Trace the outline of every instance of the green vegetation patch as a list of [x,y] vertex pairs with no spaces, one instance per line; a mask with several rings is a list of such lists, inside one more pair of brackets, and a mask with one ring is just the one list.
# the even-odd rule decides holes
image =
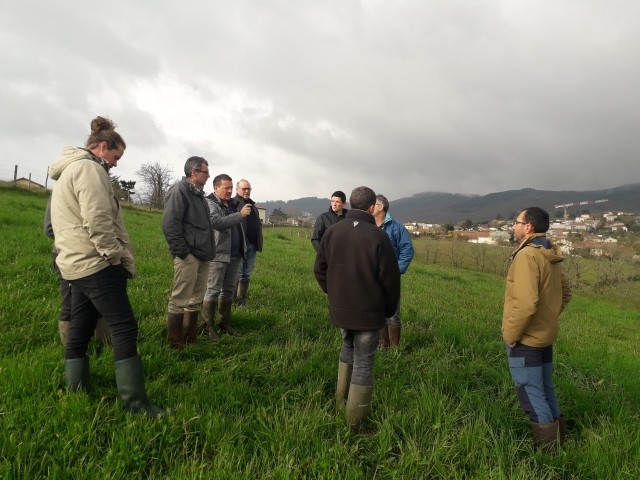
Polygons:
[[[412,479],[416,478],[591,479],[634,479],[640,477],[640,386],[638,382],[640,325],[636,298],[596,295],[580,290],[562,317],[561,334],[555,350],[557,393],[572,431],[560,454],[554,457],[532,450],[528,420],[520,410],[509,375],[500,333],[504,280],[501,274],[433,261],[435,252],[416,241],[418,256],[403,279],[402,315],[404,324],[401,348],[377,352],[375,368],[375,389],[369,424],[364,434],[354,435],[346,426],[342,414],[334,414],[334,392],[340,342],[338,331],[328,323],[327,301],[312,276],[314,254],[307,229],[265,227],[265,249],[258,256],[247,305],[232,312],[241,337],[226,337],[214,344],[200,336],[200,343],[178,354],[168,348],[165,329],[166,306],[172,279],[172,262],[162,235],[160,213],[125,208],[124,215],[137,256],[139,277],[130,283],[130,295],[140,326],[139,349],[144,361],[149,397],[170,412],[156,421],[125,414],[117,396],[111,350],[92,344],[90,351],[92,375],[89,394],[71,394],[63,388],[63,353],[57,337],[58,283],[51,267],[50,242],[42,233],[42,218],[47,196],[0,188],[1,255],[0,308],[0,478],[222,478]],[[498,247],[485,257],[504,260],[509,254]]]

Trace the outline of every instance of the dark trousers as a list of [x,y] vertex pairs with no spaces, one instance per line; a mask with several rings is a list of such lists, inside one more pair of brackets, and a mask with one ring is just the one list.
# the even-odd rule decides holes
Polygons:
[[111,266],[96,273],[80,279],[70,281],[71,287],[71,324],[65,354],[65,359],[85,358],[89,342],[92,336],[99,318],[103,317],[111,330],[114,355],[114,361],[123,360],[137,355],[137,342],[138,326],[127,293],[127,283],[130,273],[121,265]]

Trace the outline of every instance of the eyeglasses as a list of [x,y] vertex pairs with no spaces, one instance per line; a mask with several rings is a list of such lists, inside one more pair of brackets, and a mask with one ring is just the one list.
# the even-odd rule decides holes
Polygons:
[[513,222],[513,226],[515,226],[517,224],[526,225],[530,223],[531,222],[525,222],[517,221],[517,220]]
[[250,191],[253,189],[250,187],[246,188],[242,188],[239,190],[246,191]]
[[210,174],[208,170],[204,171],[206,170],[195,169],[193,170],[200,173],[204,173],[208,178],[210,175]]

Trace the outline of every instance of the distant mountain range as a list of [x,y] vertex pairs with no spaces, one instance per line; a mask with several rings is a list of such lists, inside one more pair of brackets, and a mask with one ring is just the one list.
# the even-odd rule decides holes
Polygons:
[[[474,222],[490,221],[497,218],[510,219],[523,209],[530,206],[539,206],[547,210],[553,218],[557,210],[554,205],[577,203],[567,209],[572,216],[584,210],[595,213],[611,211],[640,212],[640,184],[630,184],[610,189],[582,191],[559,191],[537,190],[529,188],[493,193],[485,195],[468,195],[439,192],[426,192],[392,201],[390,207],[392,216],[402,222],[445,223],[455,224],[468,219]],[[294,200],[259,202],[259,206],[267,208],[267,217],[274,209],[279,208],[289,215],[298,216],[307,211],[315,217],[329,208],[330,200],[314,197],[307,197]],[[608,202],[579,205],[578,202],[591,202],[607,198]]]

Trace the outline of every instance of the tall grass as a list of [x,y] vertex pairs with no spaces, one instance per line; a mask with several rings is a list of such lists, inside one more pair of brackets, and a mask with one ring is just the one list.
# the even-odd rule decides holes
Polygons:
[[403,279],[403,340],[399,350],[379,351],[375,366],[375,392],[368,430],[355,436],[332,410],[339,343],[338,333],[328,324],[327,303],[311,274],[314,254],[308,238],[298,229],[265,229],[265,250],[259,254],[247,307],[234,310],[234,323],[242,335],[212,344],[202,338],[199,344],[178,355],[167,347],[164,329],[166,303],[172,278],[171,263],[157,213],[126,209],[124,215],[137,255],[139,277],[130,284],[130,296],[140,324],[139,348],[145,364],[148,392],[153,401],[171,410],[169,414],[155,421],[126,414],[117,399],[111,350],[91,347],[92,388],[88,394],[69,394],[62,386],[62,352],[55,329],[59,302],[56,279],[50,264],[50,244],[40,231],[46,196],[0,188],[0,265],[0,478],[279,478],[380,478],[631,479],[640,477],[640,399],[639,366],[640,313],[625,303],[578,293],[562,317],[562,329],[556,352],[556,379],[560,402],[574,430],[557,457],[532,450],[527,418],[520,412],[508,374],[499,332],[504,283],[502,276],[447,267],[416,259]]

